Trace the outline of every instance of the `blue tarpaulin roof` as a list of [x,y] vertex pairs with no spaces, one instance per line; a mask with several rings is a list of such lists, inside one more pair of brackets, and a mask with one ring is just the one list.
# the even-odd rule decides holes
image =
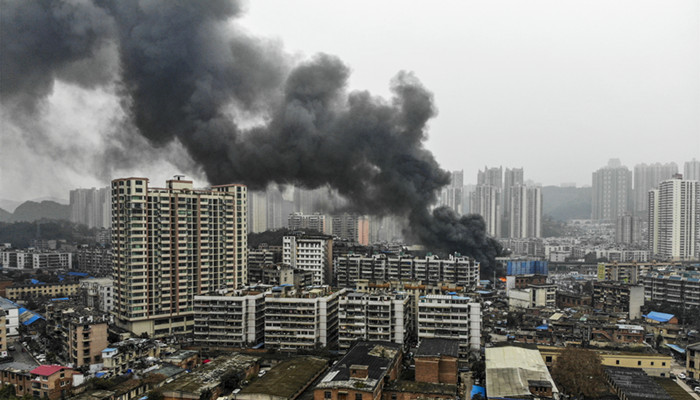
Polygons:
[[42,319],[42,317],[38,315],[35,315],[23,323],[25,325],[29,325],[36,321],[40,319]]
[[33,284],[43,284],[45,283],[40,281],[36,279],[31,278],[33,279],[30,279],[30,282]]
[[544,324],[543,325],[539,325],[541,326],[536,327],[536,330],[548,330],[548,325]]
[[481,395],[482,397],[486,397],[486,392],[484,387],[473,385],[472,388],[470,396],[470,398],[472,398],[477,394]]
[[70,276],[80,276],[85,277],[83,276],[88,276],[88,273],[80,272],[68,272],[67,274]]
[[69,300],[69,297],[63,297],[61,298],[55,298],[49,300],[51,301],[65,301]]
[[21,306],[18,310],[18,314],[20,315],[28,311],[26,308],[22,307]]
[[647,318],[660,322],[667,322],[673,318],[675,316],[672,314],[664,313],[653,311],[644,316]]
[[682,348],[677,345],[673,344],[666,344],[666,346],[677,352],[681,354],[685,354],[686,352],[686,350]]

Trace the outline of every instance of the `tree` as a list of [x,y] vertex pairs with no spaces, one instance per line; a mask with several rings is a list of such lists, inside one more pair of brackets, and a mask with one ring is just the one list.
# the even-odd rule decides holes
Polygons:
[[575,398],[587,398],[596,397],[606,392],[605,385],[600,383],[604,381],[603,370],[600,357],[596,352],[587,349],[568,347],[562,351],[556,360],[552,370],[552,375],[558,386],[561,391]]

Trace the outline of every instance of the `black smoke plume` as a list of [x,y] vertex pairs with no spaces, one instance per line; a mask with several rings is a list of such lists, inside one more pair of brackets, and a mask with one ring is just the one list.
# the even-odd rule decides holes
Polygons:
[[[294,67],[276,44],[248,36],[230,22],[242,12],[237,2],[220,0],[200,2],[172,1],[101,0],[96,2],[24,1],[3,1],[2,95],[24,97],[22,104],[28,109],[47,95],[53,81],[63,77],[74,63],[95,60],[100,47],[115,42],[118,54],[118,79],[123,106],[139,133],[157,147],[179,141],[213,184],[244,182],[254,189],[266,187],[268,183],[290,183],[310,188],[328,185],[347,198],[353,211],[365,214],[407,216],[415,238],[431,248],[458,252],[475,257],[488,267],[500,250],[497,242],[486,235],[482,218],[473,216],[459,218],[443,207],[429,213],[439,190],[449,182],[449,174],[441,168],[431,153],[424,146],[428,122],[436,113],[431,95],[411,73],[401,72],[391,81],[392,98],[388,101],[364,91],[347,91],[349,69],[337,57],[321,54]],[[253,118],[253,127],[241,128],[240,118]],[[76,83],[92,85],[99,76]]]

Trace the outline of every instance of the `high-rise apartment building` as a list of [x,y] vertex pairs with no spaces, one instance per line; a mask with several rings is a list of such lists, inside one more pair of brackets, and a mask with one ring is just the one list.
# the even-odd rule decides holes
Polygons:
[[331,232],[333,236],[356,243],[363,245],[369,245],[369,218],[370,217],[344,213],[346,214],[332,216],[331,227]]
[[263,342],[264,338],[265,310],[265,295],[259,292],[245,291],[235,291],[222,295],[203,295],[195,296],[194,339],[196,344],[208,349],[227,348],[242,348],[259,344]]
[[615,231],[616,239],[616,243],[631,244],[641,241],[641,222],[639,218],[630,214],[625,214],[617,218]]
[[268,213],[267,196],[266,192],[250,192],[248,196],[248,232],[253,233],[259,233],[268,230],[268,223],[267,219]]
[[695,157],[692,161],[688,161],[684,163],[684,171],[683,175],[684,179],[689,180],[696,180],[700,181],[700,160],[696,160]]
[[500,192],[499,187],[487,185],[477,185],[474,191],[471,195],[470,209],[470,213],[481,215],[486,223],[486,233],[495,237],[501,237],[501,215]]
[[109,228],[111,223],[111,198],[109,186],[104,188],[78,189],[70,190],[70,210],[71,214],[70,218],[71,222],[87,225],[90,228]]
[[502,195],[502,224],[503,224],[501,232],[505,235],[509,234],[513,237],[511,232],[512,220],[511,222],[512,214],[511,215],[512,207],[512,199],[514,187],[516,187],[524,185],[524,172],[523,168],[506,168],[504,176],[504,181]]
[[489,168],[485,165],[484,171],[479,170],[477,177],[477,185],[487,185],[496,187],[500,190],[503,186],[503,167],[493,168]]
[[463,204],[464,188],[463,170],[451,172],[451,177],[450,184],[441,190],[439,201],[439,205],[448,207],[459,215],[464,214]]
[[632,172],[626,167],[622,166],[618,159],[611,159],[606,167],[600,169],[592,174],[592,219],[596,220],[611,221],[616,221],[617,217],[625,214],[630,211],[632,187]]
[[700,199],[700,182],[693,180],[684,180],[681,175],[677,175],[672,179],[661,182],[658,189],[650,190],[649,195],[649,222],[648,226],[649,232],[649,248],[653,254],[672,260],[681,260],[692,259],[699,256],[700,250],[698,240],[698,234],[700,230],[700,215],[698,203]]
[[294,268],[313,272],[313,285],[323,285],[329,283],[333,275],[332,271],[333,241],[332,236],[322,235],[303,235],[298,235],[283,236],[283,245],[282,262]]
[[658,187],[658,183],[671,178],[674,174],[678,173],[678,166],[674,162],[665,164],[658,163],[650,164],[641,163],[634,167],[634,211],[638,213],[643,213],[647,211],[648,199],[648,191]]
[[509,203],[510,205],[510,210],[508,214],[510,220],[509,225],[510,230],[509,235],[510,238],[538,238],[542,236],[542,197],[541,188],[521,185],[508,188],[511,196]]
[[165,188],[151,188],[147,178],[125,178],[112,181],[112,242],[116,321],[118,325],[138,335],[144,333],[157,337],[191,332],[194,319],[194,296],[236,289],[247,283],[247,188],[243,185],[224,185],[205,190],[194,189],[192,181],[180,180],[168,180]]

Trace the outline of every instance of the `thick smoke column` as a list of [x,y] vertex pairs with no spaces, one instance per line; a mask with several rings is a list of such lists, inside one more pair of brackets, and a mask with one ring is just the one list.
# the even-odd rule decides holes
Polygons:
[[[67,57],[51,57],[36,70],[44,76],[57,77],[62,64],[82,58],[90,59],[107,32],[117,45],[119,57],[119,79],[124,106],[141,135],[159,147],[177,140],[184,145],[190,155],[203,169],[212,184],[243,182],[254,188],[263,188],[269,183],[292,183],[309,188],[330,185],[348,200],[354,211],[367,214],[407,216],[414,236],[429,247],[471,255],[487,264],[500,250],[497,242],[487,237],[481,217],[469,216],[460,219],[446,209],[428,211],[438,192],[449,180],[449,174],[441,169],[431,153],[423,145],[428,120],[435,115],[432,96],[412,74],[400,72],[391,83],[392,99],[388,101],[365,92],[347,92],[349,70],[338,58],[321,54],[292,68],[278,47],[238,32],[229,22],[241,12],[237,3],[222,0],[205,2],[167,1],[104,0],[94,5],[79,2],[72,5],[73,13],[89,20],[79,22],[56,11],[69,7],[63,3],[41,2],[37,4],[55,25],[54,40],[74,51]],[[258,117],[262,121],[253,128],[243,129],[234,122],[239,115]],[[14,55],[21,57],[37,51],[34,41],[27,41]],[[3,60],[2,68],[21,76],[15,61],[9,60],[9,69]],[[29,93],[39,99],[46,91],[34,90]],[[3,18],[3,25],[16,23]],[[30,26],[20,30],[31,33]]]

